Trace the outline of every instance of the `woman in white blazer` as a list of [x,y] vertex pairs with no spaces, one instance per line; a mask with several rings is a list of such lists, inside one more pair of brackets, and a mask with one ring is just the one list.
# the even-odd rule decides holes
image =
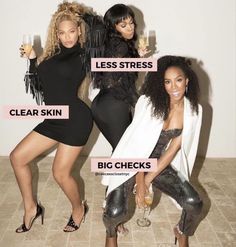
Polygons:
[[133,172],[122,176],[103,176],[102,183],[108,187],[106,198],[106,205],[103,218],[107,234],[106,243],[106,247],[112,247],[117,246],[117,242],[116,231],[117,225],[128,220],[129,198],[136,180],[136,202],[140,207],[144,206],[144,196],[151,184],[173,198],[182,208],[182,214],[178,224],[174,227],[175,243],[177,239],[180,247],[188,247],[188,237],[194,234],[199,221],[199,217],[202,207],[202,201],[196,191],[188,181],[192,171],[196,155],[201,125],[202,109],[198,103],[199,87],[197,76],[191,68],[188,60],[183,57],[171,56],[164,56],[158,60],[158,71],[148,73],[142,89],[143,93],[136,104],[134,118],[131,124],[126,130],[112,156],[112,158],[157,158],[158,165],[156,172],[140,173]]

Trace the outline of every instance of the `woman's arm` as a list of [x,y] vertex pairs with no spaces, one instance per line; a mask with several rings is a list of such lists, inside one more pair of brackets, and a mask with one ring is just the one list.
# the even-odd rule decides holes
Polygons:
[[181,145],[182,135],[181,135],[177,137],[172,139],[172,140],[168,147],[158,160],[157,165],[157,171],[153,172],[149,172],[145,177],[145,184],[148,189],[153,179],[163,171],[171,162],[174,158],[176,154],[181,147]]
[[[29,68],[29,73],[26,73],[24,78],[26,93],[31,93],[35,99],[37,104],[40,105],[42,105],[44,100],[43,95],[41,80],[40,80],[37,69],[37,59],[36,54],[33,48],[32,48],[30,53],[27,59],[29,59],[30,63]],[[26,57],[26,54],[24,49],[23,46],[21,46],[20,51],[21,51],[21,55],[22,57]]]
[[135,199],[136,203],[140,209],[141,208],[145,206],[145,204],[144,197],[147,190],[146,186],[145,185],[144,172],[138,172],[136,175],[135,180],[136,178],[136,190]]

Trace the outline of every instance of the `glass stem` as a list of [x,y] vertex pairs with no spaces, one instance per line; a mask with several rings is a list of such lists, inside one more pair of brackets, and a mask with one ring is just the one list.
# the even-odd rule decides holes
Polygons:
[[148,210],[148,216],[150,216],[151,211],[151,207],[149,205]]
[[143,218],[144,219],[145,219],[146,211],[147,211],[147,207],[144,207]]

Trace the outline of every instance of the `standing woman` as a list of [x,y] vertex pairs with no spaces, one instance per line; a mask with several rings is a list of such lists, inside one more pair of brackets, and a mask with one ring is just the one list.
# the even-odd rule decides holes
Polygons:
[[172,56],[164,56],[158,60],[158,71],[149,73],[143,86],[143,95],[139,99],[136,105],[135,110],[134,119],[122,137],[111,158],[157,158],[157,171],[153,172],[148,172],[144,177],[144,173],[131,173],[127,176],[104,176],[103,184],[108,185],[104,217],[104,221],[107,231],[106,247],[117,247],[116,231],[117,225],[128,219],[128,211],[129,205],[128,201],[136,178],[136,202],[141,208],[145,205],[144,200],[144,196],[151,184],[174,199],[182,208],[182,212],[181,217],[178,223],[174,228],[174,235],[180,247],[188,247],[188,237],[193,235],[197,227],[202,206],[202,201],[194,188],[189,182],[196,155],[201,125],[202,109],[198,103],[199,87],[197,77],[189,65],[189,61],[182,57]]
[[[91,107],[94,120],[99,129],[110,144],[114,150],[124,132],[131,122],[132,120],[132,115],[131,110],[134,106],[138,97],[136,90],[135,82],[137,78],[137,72],[104,72],[95,74],[94,87],[100,89],[100,91],[93,101]],[[106,35],[104,57],[111,58],[135,58],[139,57],[138,51],[135,47],[136,35],[136,25],[134,12],[127,6],[123,4],[117,4],[108,9],[104,16],[104,22],[107,34]],[[129,231],[123,225],[119,225],[119,233],[126,233]],[[142,51],[142,55],[145,55],[146,50]]]
[[[137,72],[104,72],[102,73],[97,73],[94,82],[94,86],[100,89],[100,91],[93,101],[91,108],[94,120],[102,133],[111,145],[113,150],[114,150],[124,132],[132,120],[131,109],[136,103],[138,96],[136,90],[135,82],[137,78]],[[116,4],[107,11],[104,16],[104,23],[107,31],[107,35],[105,43],[105,52],[104,56],[110,58],[132,58],[139,57],[138,53],[135,47],[136,34],[135,29],[136,26],[134,13],[129,7],[123,4]]]
[[[84,13],[84,8],[76,2],[70,3],[67,2],[59,5],[50,22],[46,44],[42,57],[37,61],[33,48],[29,54],[30,62],[30,71],[31,75],[26,79],[26,83],[29,83],[30,88],[36,98],[39,99],[39,94],[43,95],[45,105],[69,105],[69,119],[47,119],[35,127],[15,148],[10,155],[10,159],[22,195],[24,206],[24,211],[23,224],[15,230],[18,233],[29,231],[34,221],[37,217],[41,216],[43,221],[43,207],[39,205],[33,196],[32,189],[32,176],[29,164],[31,161],[44,152],[57,144],[57,149],[52,168],[54,177],[56,181],[64,192],[71,204],[72,208],[72,213],[67,225],[64,229],[65,232],[70,232],[78,229],[86,214],[88,209],[86,204],[81,201],[78,186],[71,173],[74,163],[80,153],[88,138],[92,128],[92,116],[89,108],[82,100],[77,97],[77,91],[82,82],[85,77],[85,72],[82,65],[82,59],[84,52],[82,47],[85,37],[81,15]],[[22,55],[25,54],[25,49],[21,48]]]

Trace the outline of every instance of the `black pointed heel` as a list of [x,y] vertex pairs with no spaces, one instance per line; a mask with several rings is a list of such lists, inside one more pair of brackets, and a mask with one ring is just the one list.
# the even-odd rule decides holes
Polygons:
[[175,245],[177,244],[177,240],[180,247],[181,246],[189,247],[188,240],[188,236],[184,235],[184,233],[179,229],[179,225],[176,225],[173,230],[174,230],[175,240]]
[[173,230],[174,232],[175,237],[174,244],[176,245],[177,244],[178,236],[184,235],[183,234],[180,230],[178,225],[176,225]]
[[85,222],[86,214],[88,213],[89,209],[88,204],[87,206],[87,202],[85,199],[82,203],[84,206],[84,213],[82,221],[84,223]]
[[83,224],[85,221],[86,214],[88,213],[89,208],[85,199],[83,202],[82,200],[82,204],[84,208],[84,213],[80,223],[78,224],[75,223],[73,219],[72,215],[71,215],[67,224],[66,227],[68,226],[72,228],[72,230],[69,230],[63,229],[64,232],[73,232],[79,229],[82,221]]
[[42,205],[40,205],[37,203],[36,215],[31,219],[28,229],[26,226],[24,221],[23,224],[19,227],[16,229],[16,233],[21,233],[26,232],[30,230],[35,220],[40,216],[41,216],[41,224],[45,223],[44,222],[44,211],[45,211]]
[[176,246],[177,242],[177,237],[175,237],[174,245],[175,244]]

